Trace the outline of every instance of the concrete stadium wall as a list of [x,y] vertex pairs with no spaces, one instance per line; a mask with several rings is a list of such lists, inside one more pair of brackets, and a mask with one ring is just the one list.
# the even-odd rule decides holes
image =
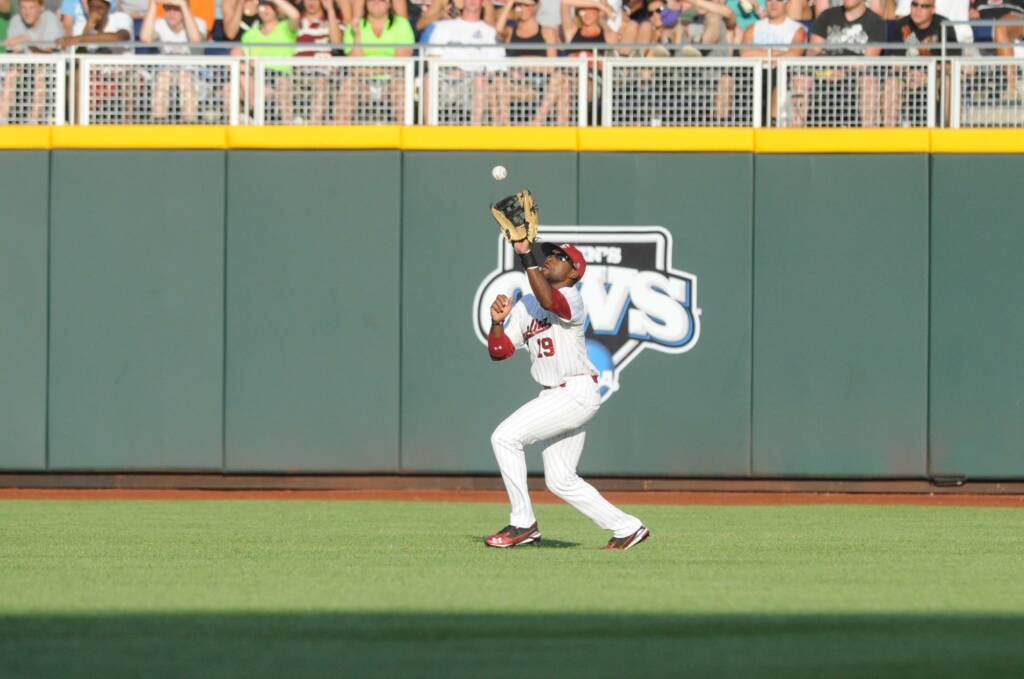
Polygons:
[[[1014,180],[1024,174],[1024,155],[664,153],[349,150],[63,151],[0,151],[1,269],[0,470],[220,470],[236,472],[495,472],[488,437],[498,421],[536,392],[524,359],[493,365],[470,326],[474,293],[495,264],[496,233],[485,206],[523,184],[536,192],[545,224],[662,226],[673,241],[675,264],[699,278],[700,339],[686,354],[642,352],[590,426],[581,471],[609,475],[795,478],[1024,478],[1024,311],[1015,297],[1024,282]],[[512,180],[495,184],[488,169],[499,162],[509,167]]]

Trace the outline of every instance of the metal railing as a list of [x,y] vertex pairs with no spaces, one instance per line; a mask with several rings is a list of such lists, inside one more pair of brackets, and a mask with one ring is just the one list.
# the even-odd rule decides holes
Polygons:
[[810,57],[778,60],[777,126],[782,127],[934,127],[936,118],[936,59]]
[[66,107],[65,103],[66,59],[42,55],[8,55],[0,57],[0,124],[49,125],[61,125],[65,120]]
[[549,58],[513,58],[498,60],[436,59],[427,61],[427,123],[431,125],[587,126],[588,78],[585,60]]
[[657,58],[653,59],[609,59],[604,62],[603,103],[601,122],[604,126],[757,127],[762,126],[762,63],[760,59],[720,58]]
[[212,56],[87,55],[77,59],[77,121],[81,124],[239,124],[240,60],[236,58]]
[[1024,127],[1024,57],[952,55],[921,57],[775,57],[770,53],[760,57],[625,57],[622,45],[595,51],[586,58],[507,57],[499,60],[425,58],[422,53],[406,58],[191,56],[148,54],[98,54],[0,55],[0,124],[44,124],[389,125],[463,125],[655,127]]

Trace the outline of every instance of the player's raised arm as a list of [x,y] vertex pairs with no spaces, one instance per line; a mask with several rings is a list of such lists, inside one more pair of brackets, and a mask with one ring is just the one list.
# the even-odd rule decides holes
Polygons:
[[515,350],[514,344],[504,331],[504,322],[513,309],[513,301],[505,295],[498,295],[491,307],[492,324],[488,338],[488,350],[492,360],[498,361],[508,358],[514,354]]
[[546,310],[553,310],[554,298],[554,290],[542,271],[542,264],[536,258],[532,251],[533,247],[529,241],[520,241],[513,244],[514,249],[525,266],[531,289],[539,304]]

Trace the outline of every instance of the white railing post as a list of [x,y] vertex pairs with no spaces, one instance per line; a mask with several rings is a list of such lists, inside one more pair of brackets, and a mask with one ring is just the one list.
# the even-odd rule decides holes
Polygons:
[[776,126],[780,128],[787,128],[791,125],[789,105],[788,99],[789,95],[788,89],[787,62],[787,58],[780,58],[777,63],[776,101],[777,119]]
[[[612,127],[613,109],[613,101],[614,89],[613,85],[614,77],[614,59],[605,58],[603,65],[604,74],[602,85],[602,98],[601,105],[602,127]],[[595,80],[595,91],[597,89]]]
[[59,55],[55,58],[54,65],[54,82],[55,86],[54,99],[54,112],[52,121],[54,125],[64,125],[66,116],[65,112],[66,102],[65,93],[66,73],[66,63],[63,55]]
[[962,99],[961,89],[962,85],[961,76],[962,59],[951,59],[951,66],[952,76],[950,98],[950,128],[957,129],[961,127],[961,113]]
[[581,59],[577,66],[577,127],[587,127],[590,123],[588,119],[587,112],[589,108],[587,104],[587,59]]
[[263,60],[258,58],[253,58],[251,61],[254,73],[253,90],[253,102],[254,124],[260,126],[265,126],[265,66]]
[[78,99],[78,124],[83,125],[90,125],[90,79],[91,71],[88,59],[83,57],[78,59],[80,77]]
[[[439,92],[439,86],[440,68],[436,73],[432,67],[433,62],[430,60],[424,60],[424,77],[427,77],[428,83],[428,98],[427,125],[434,126],[438,125],[439,104],[438,100]],[[429,70],[429,76],[427,75]]]
[[229,67],[228,106],[228,125],[235,126],[239,125],[240,111],[240,80],[241,76],[240,59],[236,59],[231,62]]
[[759,60],[752,65],[752,105],[753,107],[752,116],[753,128],[762,128],[762,99],[763,93],[761,71],[763,63]]
[[[929,59],[928,65],[927,84],[927,99],[928,103],[927,120],[926,124],[928,128],[934,128],[936,120],[936,59]],[[942,102],[938,100],[938,106],[942,106]]]
[[405,126],[412,126],[415,122],[415,62],[412,58],[405,62],[403,70],[404,84],[404,100],[403,121]]

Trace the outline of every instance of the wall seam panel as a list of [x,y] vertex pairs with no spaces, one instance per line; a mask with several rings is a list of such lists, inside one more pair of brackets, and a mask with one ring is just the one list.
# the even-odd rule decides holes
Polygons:
[[227,400],[228,358],[228,294],[227,290],[228,278],[228,248],[229,188],[229,150],[224,150],[223,155],[223,208],[222,231],[222,364],[221,399],[221,473],[226,472]]

